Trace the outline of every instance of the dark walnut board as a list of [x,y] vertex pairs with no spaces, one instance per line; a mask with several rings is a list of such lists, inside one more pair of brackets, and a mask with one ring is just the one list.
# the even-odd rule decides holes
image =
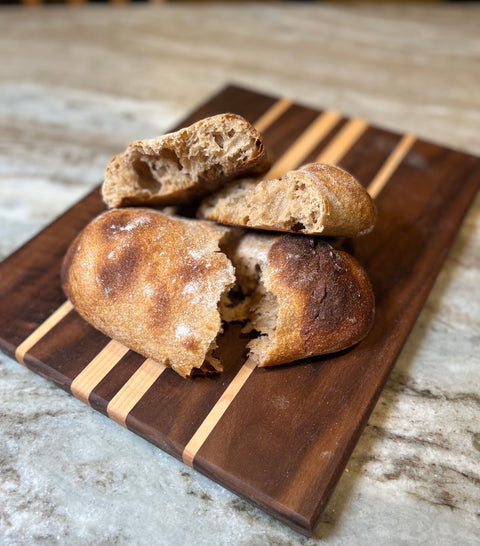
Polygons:
[[[194,468],[306,535],[311,535],[318,519],[343,470],[405,340],[431,288],[480,183],[480,159],[445,147],[397,134],[331,114],[314,110],[236,87],[227,87],[201,106],[178,126],[184,126],[211,114],[232,111],[254,122],[263,117],[265,145],[275,164],[290,153],[290,162],[305,163],[326,154],[370,188],[374,181],[379,223],[371,234],[350,243],[350,250],[367,270],[376,295],[376,321],[369,337],[352,349],[338,354],[269,369],[254,369],[220,413],[212,430],[204,434],[193,459]],[[59,279],[60,264],[67,247],[80,230],[104,208],[97,188],[0,265],[0,348],[11,357],[31,334],[42,330],[46,320],[65,302]],[[123,425],[179,459],[218,401],[244,364],[246,339],[237,325],[230,325],[221,340],[219,353],[227,368],[221,376],[184,380],[169,368],[153,378],[124,417]],[[24,365],[70,392],[72,382],[100,353],[111,340],[85,323],[72,309],[27,347]],[[128,351],[117,356],[111,367],[92,380],[84,401],[107,416],[107,406],[146,361],[141,355]]]

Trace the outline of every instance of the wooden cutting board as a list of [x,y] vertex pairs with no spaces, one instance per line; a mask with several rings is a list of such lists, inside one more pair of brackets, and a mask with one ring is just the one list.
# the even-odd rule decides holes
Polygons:
[[279,175],[305,162],[316,160],[337,164],[354,174],[376,199],[379,223],[371,234],[349,243],[349,249],[368,271],[376,297],[377,310],[374,328],[366,339],[350,351],[271,369],[256,369],[245,363],[245,345],[248,340],[236,325],[228,326],[220,344],[219,354],[227,366],[224,375],[187,380],[111,340],[84,322],[66,301],[60,286],[59,271],[62,258],[73,237],[104,207],[97,188],[0,265],[0,348],[7,354],[121,424],[306,535],[311,535],[321,512],[343,470],[403,344],[429,292],[480,183],[480,158],[375,127],[360,119],[348,119],[335,112],[317,110],[230,85],[204,104],[179,125],[187,125],[202,117],[228,111],[242,115],[260,128],[273,162],[273,175]]

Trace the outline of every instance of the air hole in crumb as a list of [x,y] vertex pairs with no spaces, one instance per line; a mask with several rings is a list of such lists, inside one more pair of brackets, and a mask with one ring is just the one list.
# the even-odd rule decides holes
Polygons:
[[292,225],[290,229],[294,232],[299,232],[305,229],[305,225],[301,222],[297,221]]
[[221,150],[222,148],[223,150],[225,139],[223,135],[219,133],[213,133],[213,135],[212,135],[214,140]]
[[162,149],[159,155],[159,163],[160,165],[162,160],[169,163],[174,164],[179,171],[183,170],[183,166],[179,159],[179,158],[175,151],[169,148],[166,148]]
[[148,190],[152,192],[157,192],[161,189],[162,185],[154,176],[151,169],[149,164],[145,160],[138,158],[132,162],[132,166],[138,176],[138,185],[142,188]]

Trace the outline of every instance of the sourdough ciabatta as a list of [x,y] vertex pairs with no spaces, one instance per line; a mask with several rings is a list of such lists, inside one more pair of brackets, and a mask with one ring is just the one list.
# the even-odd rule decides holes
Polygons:
[[335,249],[322,239],[295,235],[278,235],[250,232],[242,238],[230,257],[235,267],[238,281],[243,291],[249,298],[249,307],[241,309],[247,322],[247,330],[256,329],[261,335],[248,344],[251,359],[260,367],[284,364],[308,357],[336,352],[354,345],[367,335],[373,323],[375,303],[372,288],[365,272],[355,259],[346,252]]
[[141,204],[158,205],[162,204],[169,205],[195,200],[210,193],[228,181],[240,176],[254,176],[265,172],[268,168],[269,164],[261,136],[256,129],[240,116],[233,114],[220,114],[202,120],[181,130],[156,138],[131,142],[124,152],[114,157],[107,166],[102,191],[104,201],[110,208]]
[[239,180],[231,183],[204,199],[199,208],[198,215],[202,218],[214,220],[220,223],[274,231],[297,232],[312,235],[354,237],[368,233],[374,226],[376,219],[376,210],[373,200],[355,178],[345,171],[335,166],[317,163],[312,163],[293,171],[278,179],[256,181],[252,180]]
[[79,235],[69,248],[62,265],[62,284],[65,292],[79,314],[88,322],[107,335],[144,356],[169,366],[185,378],[195,371],[220,371],[221,365],[214,355],[217,335],[223,329],[218,307],[222,294],[234,284],[235,279],[232,264],[218,246],[230,230],[206,222],[170,217],[154,210],[129,208],[109,211],[94,219]]

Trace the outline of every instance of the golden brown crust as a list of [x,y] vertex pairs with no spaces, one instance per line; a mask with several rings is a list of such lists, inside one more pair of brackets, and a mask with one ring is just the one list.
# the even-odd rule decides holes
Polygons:
[[256,175],[265,172],[270,165],[261,136],[256,129],[243,118],[235,114],[220,114],[200,121],[186,128],[153,139],[131,142],[125,151],[112,158],[107,167],[102,191],[104,200],[109,207],[117,207],[146,204],[157,205],[169,205],[195,200],[213,191],[225,183],[239,176]]
[[233,182],[204,199],[200,205],[198,212],[199,217],[216,221],[220,223],[266,230],[327,236],[353,237],[366,234],[373,229],[376,219],[376,206],[366,191],[353,176],[336,166],[317,163],[310,163],[297,170],[289,172],[280,179],[264,180],[239,180]]
[[[375,305],[373,292],[366,273],[354,258],[345,252],[336,250],[322,239],[290,235],[252,234],[240,244],[238,252],[243,253],[243,259],[253,254],[260,266],[261,274],[260,280],[270,298],[260,304],[259,312],[267,312],[266,305],[270,305],[270,312],[275,311],[275,328],[269,331],[267,336],[263,336],[250,343],[253,359],[260,367],[278,365],[313,356],[336,352],[354,345],[367,335],[373,323]],[[271,305],[274,295],[275,306]]]
[[375,225],[377,214],[375,203],[362,185],[348,172],[335,166],[318,163],[311,163],[304,166],[301,170],[312,177],[316,184],[319,193],[324,197],[326,206],[326,226],[321,234],[325,236],[346,237],[361,236],[371,231]]
[[234,283],[233,267],[225,255],[219,251],[219,242],[225,234],[224,229],[203,222],[173,218],[153,210],[131,208],[106,212],[93,220],[72,243],[64,259],[62,270],[62,283],[64,291],[82,317],[96,328],[146,357],[173,367],[182,376],[187,377],[196,369],[205,369],[204,359],[215,346],[215,340],[221,328],[221,321],[217,306],[222,293]]
[[275,293],[280,303],[276,329],[276,350],[261,364],[265,366],[284,363],[311,356],[336,352],[347,348],[355,344],[365,337],[373,325],[375,304],[372,289],[366,273],[351,255],[334,249],[322,240],[283,236],[273,244],[268,255],[268,265],[264,274],[265,284],[268,289]]

